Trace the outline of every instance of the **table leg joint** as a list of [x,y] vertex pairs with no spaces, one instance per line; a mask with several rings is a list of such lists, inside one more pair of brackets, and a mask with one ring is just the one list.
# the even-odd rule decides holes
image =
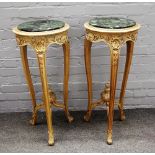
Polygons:
[[41,109],[45,109],[45,107],[43,103],[39,104],[35,104],[37,105],[33,108],[32,116],[32,120],[31,118],[30,123],[32,125],[36,125],[37,116],[37,112]]
[[107,106],[107,104],[110,100],[110,82],[107,82],[104,87],[102,92],[100,94],[101,99],[100,97],[100,99],[92,103],[92,109],[93,109],[97,106],[98,106],[102,105],[106,103]]

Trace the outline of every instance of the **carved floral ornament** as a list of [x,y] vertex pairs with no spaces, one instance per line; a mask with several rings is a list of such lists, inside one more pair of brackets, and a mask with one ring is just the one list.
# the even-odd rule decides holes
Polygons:
[[37,36],[25,36],[16,34],[16,40],[19,46],[30,45],[33,47],[36,52],[41,52],[39,51],[45,52],[47,48],[50,44],[57,44],[61,45],[68,41],[68,37],[66,32],[62,33],[61,33],[53,35]]
[[93,31],[89,31],[91,30],[86,29],[86,39],[92,42],[100,42],[102,41],[106,43],[110,48],[111,49],[115,50],[119,50],[124,43],[128,41],[132,41],[135,42],[137,37],[137,32],[138,32],[137,30],[135,31],[124,33],[106,33],[102,32],[104,33]]
[[100,42],[102,41],[106,43],[109,47],[112,53],[111,54],[112,58],[113,62],[112,60],[112,65],[116,65],[118,62],[119,57],[120,53],[120,48],[121,50],[122,45],[128,41],[132,41],[135,42],[136,40],[138,31],[137,30],[129,32],[123,33],[107,33],[101,32],[103,33],[99,32],[93,31],[86,29],[86,39],[92,42]]

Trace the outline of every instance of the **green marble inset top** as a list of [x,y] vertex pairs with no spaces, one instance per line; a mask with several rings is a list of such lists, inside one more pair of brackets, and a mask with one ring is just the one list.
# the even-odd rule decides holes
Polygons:
[[100,18],[95,18],[90,20],[89,23],[89,25],[96,27],[110,29],[119,29],[131,27],[136,25],[136,22],[132,20],[124,18],[114,17],[98,17]]
[[58,29],[64,27],[65,23],[63,21],[53,20],[38,20],[36,21],[32,21],[23,23],[19,25],[18,26],[17,28],[22,31],[31,32],[38,32],[49,31]]

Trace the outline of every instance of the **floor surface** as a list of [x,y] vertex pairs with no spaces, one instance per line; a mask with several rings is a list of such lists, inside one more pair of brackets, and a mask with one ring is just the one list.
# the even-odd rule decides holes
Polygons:
[[31,117],[31,113],[16,113],[0,114],[0,152],[57,152],[61,153],[70,152],[130,152],[155,152],[155,109],[137,109],[133,110],[125,110],[126,116],[126,120],[122,122],[118,120],[119,116],[118,111],[115,111],[115,115],[113,127],[113,145],[106,145],[106,136],[107,122],[106,111],[94,111],[92,117],[91,122],[89,123],[83,121],[84,112],[70,112],[75,117],[75,121],[71,124],[68,124],[66,120],[62,111],[56,112],[53,113],[53,122],[55,141],[55,146],[47,146],[47,128],[46,124],[45,113],[39,113],[38,125],[34,126],[31,126],[28,121]]

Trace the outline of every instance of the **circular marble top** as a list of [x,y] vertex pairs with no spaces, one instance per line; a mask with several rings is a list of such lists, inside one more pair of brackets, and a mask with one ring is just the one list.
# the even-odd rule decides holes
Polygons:
[[114,17],[98,17],[100,18],[95,18],[90,20],[89,23],[89,25],[96,27],[110,29],[119,29],[131,27],[136,25],[136,22],[132,20],[124,18]]
[[31,32],[38,32],[49,31],[59,29],[65,26],[65,23],[63,21],[53,20],[39,20],[35,21],[32,21],[23,23],[17,26],[18,29],[22,31]]

